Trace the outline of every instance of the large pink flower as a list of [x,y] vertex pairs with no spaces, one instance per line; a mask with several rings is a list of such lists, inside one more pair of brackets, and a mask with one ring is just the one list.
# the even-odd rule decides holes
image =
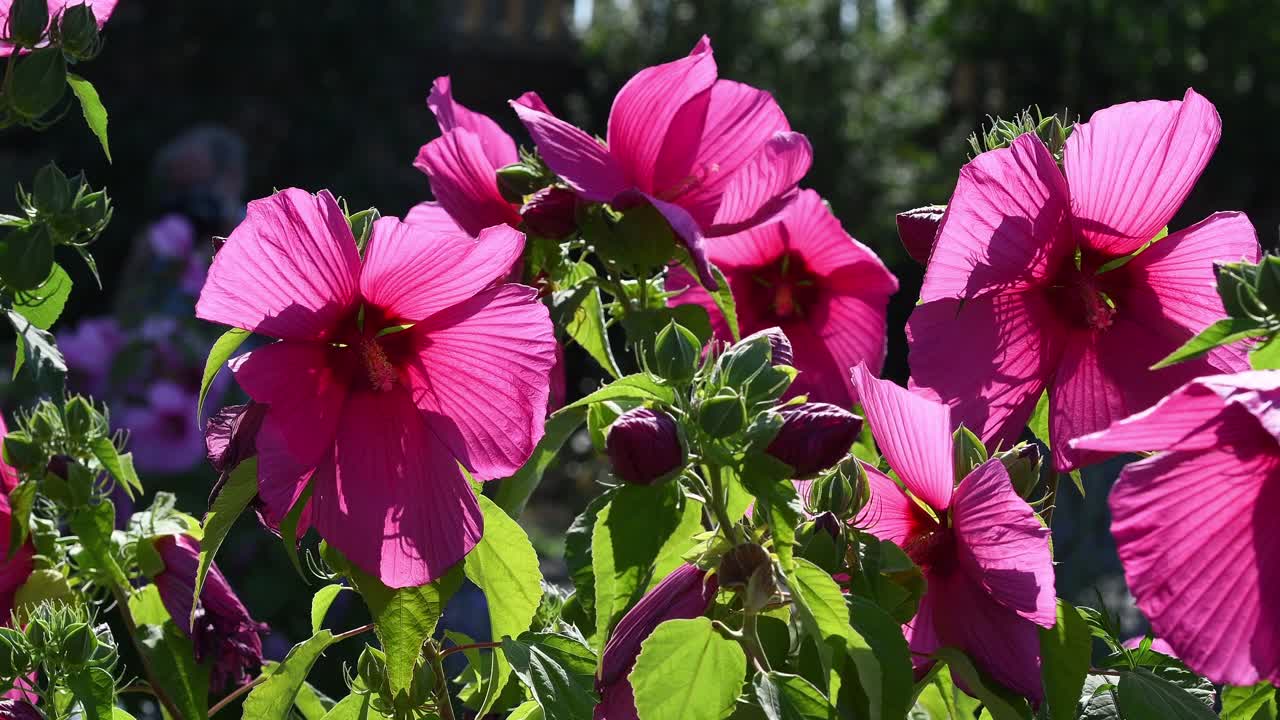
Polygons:
[[904,628],[919,671],[933,663],[926,657],[942,646],[958,647],[995,680],[1018,693],[1036,700],[1042,697],[1038,627],[1052,627],[1056,620],[1054,577],[1048,531],[1025,500],[1018,496],[1001,461],[994,458],[975,469],[955,486],[950,408],[877,378],[864,365],[853,369],[853,380],[875,439],[902,486],[870,465],[865,466],[871,486],[871,499],[857,521],[875,536],[899,544],[923,571],[928,586],[915,618]]
[[1046,387],[1049,393],[1051,442],[1057,469],[1068,470],[1103,457],[1069,448],[1068,440],[1097,430],[1150,405],[1187,380],[1202,374],[1248,368],[1240,348],[1222,348],[1199,360],[1152,372],[1148,368],[1224,314],[1213,288],[1213,262],[1257,258],[1256,232],[1242,213],[1219,213],[1159,240],[1116,269],[1103,267],[1140,250],[1168,224],[1210,159],[1220,135],[1220,121],[1214,106],[1190,89],[1183,100],[1126,103],[1101,110],[1075,129],[1065,147],[1065,179],[1042,142],[1032,135],[1021,136],[1008,148],[981,154],[964,167],[937,234],[917,308],[907,325],[913,386],[926,388],[951,405],[956,417],[990,445],[1014,443]]
[[608,122],[607,147],[584,131],[553,116],[547,110],[513,100],[512,105],[534,139],[545,163],[586,200],[624,205],[648,202],[661,212],[687,246],[704,282],[713,284],[706,262],[704,237],[729,235],[771,218],[786,207],[812,160],[812,151],[805,136],[791,131],[785,116],[769,93],[740,83],[719,79],[709,40],[704,36],[686,58],[644,69],[631,78],[615,97]]
[[1217,683],[1248,686],[1261,680],[1280,684],[1280,529],[1275,521],[1280,509],[1280,371],[1250,371],[1237,374],[1202,377],[1183,386],[1151,408],[1071,443],[1097,452],[1162,451],[1125,467],[1111,492],[1112,529],[1130,590],[1158,636],[1189,666]]
[[[8,624],[13,610],[16,592],[24,585],[34,569],[33,558],[36,553],[30,538],[10,556],[11,525],[13,521],[12,511],[8,498],[9,493],[18,485],[19,479],[16,469],[0,460],[0,624]],[[3,417],[0,417],[0,444],[8,432]]]
[[[793,346],[793,365],[801,372],[789,390],[790,395],[808,394],[811,400],[850,407],[855,399],[848,369],[862,362],[878,374],[886,354],[886,309],[889,297],[899,288],[896,279],[874,252],[848,235],[815,191],[804,189],[779,222],[759,226],[728,237],[711,239],[707,244],[708,258],[724,273],[733,294],[741,330],[744,335],[775,326],[781,328]],[[668,289],[689,288],[671,299],[672,304],[694,302],[708,309],[717,338],[731,340],[729,329],[710,294],[680,267],[671,268],[667,282]]]
[[[48,12],[51,22],[55,16],[59,16],[69,7],[80,5],[87,5],[92,9],[98,28],[101,29],[116,7],[118,0],[47,0]],[[7,29],[9,22],[9,16],[15,0],[0,0],[0,35],[8,37]],[[12,55],[15,47],[9,42],[0,40],[0,57],[6,57]]]
[[376,222],[362,260],[341,209],[330,194],[289,189],[249,204],[246,217],[216,256],[197,306],[198,317],[282,339],[233,361],[235,378],[254,401],[269,405],[256,441],[259,463],[259,493],[270,521],[279,522],[310,484],[313,492],[304,518],[358,566],[394,588],[422,584],[439,576],[469,551],[481,534],[481,513],[458,463],[482,480],[508,476],[523,464],[542,435],[555,347],[548,312],[529,287],[497,284],[523,248],[523,236],[505,225],[487,229],[478,240],[384,217]]

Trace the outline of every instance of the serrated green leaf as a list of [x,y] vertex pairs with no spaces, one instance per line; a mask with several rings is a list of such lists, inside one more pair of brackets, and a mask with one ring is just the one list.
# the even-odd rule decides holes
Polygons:
[[113,554],[112,532],[114,531],[115,514],[114,507],[110,500],[103,499],[96,505],[84,505],[76,509],[71,516],[70,525],[72,530],[80,539],[81,548],[80,561],[81,566],[87,566],[106,576],[109,582],[122,587],[128,585],[128,580]]
[[421,654],[423,642],[433,635],[446,600],[457,588],[461,575],[454,569],[430,585],[393,589],[384,585],[376,578],[348,564],[343,571],[349,577],[366,604],[374,621],[375,630],[386,656],[387,677],[393,695],[410,688],[415,666]]
[[1075,720],[1077,707],[1090,666],[1092,643],[1092,636],[1088,626],[1073,606],[1059,598],[1057,602],[1057,621],[1052,629],[1039,628],[1042,663],[1041,671],[1042,681],[1045,691],[1045,700],[1051,720]]
[[37,494],[37,483],[29,480],[20,483],[9,493],[8,498],[10,509],[10,520],[9,547],[6,559],[11,559],[16,552],[23,546],[29,536],[31,514]]
[[802,677],[774,671],[757,675],[753,683],[756,698],[768,720],[826,720],[830,717],[831,709],[830,704],[820,691]]
[[1156,675],[1143,667],[1134,671],[1122,673],[1117,684],[1117,705],[1123,718],[1127,720],[1204,720],[1217,719],[1212,710],[1184,689]]
[[796,558],[794,571],[788,575],[788,583],[791,590],[794,610],[800,629],[812,639],[817,650],[823,671],[828,679],[828,697],[838,697],[840,685],[838,671],[854,634],[845,600],[840,588],[828,573],[804,558]]
[[131,497],[135,497],[143,491],[142,485],[134,467],[131,453],[120,453],[108,436],[98,436],[91,441],[90,448],[94,456],[111,475],[128,493]]
[[360,694],[352,693],[341,700],[325,714],[322,720],[376,720],[384,716],[370,708],[371,694],[366,693]]
[[1266,328],[1258,326],[1256,322],[1247,318],[1226,318],[1213,323],[1160,361],[1150,367],[1154,371],[1174,364],[1199,357],[1218,347],[1248,338],[1259,337],[1269,334]]
[[12,83],[6,82],[6,93],[9,106],[25,119],[38,119],[54,108],[65,94],[65,84],[67,80],[66,61],[61,49],[56,47],[47,47],[34,50],[17,60],[16,68],[12,66]]
[[49,277],[36,289],[18,294],[14,300],[14,310],[25,317],[38,328],[44,330],[49,330],[61,315],[73,286],[72,280],[60,265],[54,264]]
[[321,588],[313,595],[311,607],[311,624],[313,633],[317,633],[321,630],[325,618],[330,607],[338,595],[343,591],[349,589],[343,585],[335,583]]
[[323,630],[291,649],[283,661],[263,673],[266,679],[249,693],[243,704],[243,717],[258,720],[288,720],[297,696],[313,666],[320,656],[334,641],[333,633]]
[[543,711],[546,720],[575,720],[591,717],[596,701],[592,686],[592,676],[573,672],[563,664],[548,648],[537,641],[537,634],[524,634],[517,640],[507,637],[502,640],[503,654],[516,674],[529,689]]
[[659,383],[646,374],[639,373],[620,378],[579,400],[563,408],[555,414],[553,418],[567,411],[607,400],[621,400],[625,399],[656,402],[668,404],[674,403],[675,397],[674,391],[671,387]]
[[[198,571],[195,580],[194,598],[199,598],[208,572],[219,549],[237,518],[242,514],[257,493],[257,471],[258,459],[254,457],[242,462],[231,472],[205,517],[202,526],[203,536],[201,541]],[[195,606],[193,601],[192,622],[194,622]]]
[[6,310],[6,316],[17,335],[18,351],[12,378],[19,379],[21,371],[25,370],[32,383],[45,395],[55,396],[62,391],[63,383],[67,369],[65,360],[57,347],[53,336],[48,332],[37,327],[24,316],[13,310]]
[[[542,597],[542,577],[536,552],[523,529],[496,504],[480,494],[478,498],[484,517],[484,535],[464,560],[463,570],[467,578],[483,590],[488,604],[491,636],[496,639],[518,636],[529,629]],[[482,716],[488,713],[508,681],[510,666],[504,654],[493,653],[486,695],[478,714]]]
[[670,620],[661,624],[644,640],[629,679],[633,689],[639,716],[645,720],[719,720],[734,708],[747,666],[747,658],[740,645],[716,632],[709,618]]
[[101,101],[99,94],[89,81],[73,73],[67,73],[67,81],[80,104],[82,112],[88,126],[100,142],[108,162],[112,161],[109,145],[107,130],[108,126],[108,114]]
[[545,472],[555,460],[562,446],[585,420],[585,410],[581,408],[561,410],[551,416],[545,424],[543,437],[536,446],[528,461],[511,477],[498,482],[498,488],[493,500],[512,518],[519,519],[529,498],[540,483]]
[[317,690],[309,683],[303,682],[295,699],[295,708],[304,720],[321,720],[335,704],[332,700]]
[[1276,720],[1277,716],[1276,688],[1268,682],[1264,681],[1252,686],[1225,686],[1221,694],[1222,704],[1221,720]]
[[232,328],[219,337],[212,346],[206,359],[201,382],[198,403],[198,417],[203,418],[203,405],[213,381],[222,367],[234,353],[251,335],[249,331],[237,328]]
[[994,720],[1029,720],[1032,716],[1031,711],[1025,699],[1016,696],[992,682],[981,673],[977,669],[965,654],[956,648],[944,647],[934,652],[934,657],[946,663],[955,678],[983,703],[984,707],[992,716]]
[[[564,560],[570,578],[574,584],[575,595],[584,612],[594,619],[595,584],[592,563],[591,543],[595,525],[599,514],[612,498],[612,492],[607,491],[592,499],[582,513],[575,518],[565,535]],[[590,628],[581,628],[585,634],[593,634]]]

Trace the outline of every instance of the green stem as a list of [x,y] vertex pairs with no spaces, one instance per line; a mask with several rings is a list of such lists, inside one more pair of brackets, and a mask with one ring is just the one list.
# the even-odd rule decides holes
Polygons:
[[770,672],[771,668],[757,632],[757,622],[758,614],[748,608],[744,613],[743,632],[743,643],[748,653],[754,660],[760,672]]
[[721,468],[716,465],[703,465],[709,482],[708,503],[722,531],[731,544],[737,545],[741,542],[736,525],[729,517],[726,506],[726,496],[721,474]]
[[443,665],[444,653],[440,652],[434,640],[429,640],[425,645],[425,655],[433,670],[436,678],[436,686],[434,691],[436,708],[442,720],[456,720],[448,690],[448,684]]

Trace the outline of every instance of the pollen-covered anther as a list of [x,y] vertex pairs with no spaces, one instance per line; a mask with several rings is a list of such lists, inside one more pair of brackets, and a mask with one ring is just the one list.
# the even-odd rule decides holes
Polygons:
[[385,351],[375,338],[364,338],[359,345],[359,353],[370,384],[375,390],[388,391],[394,386],[397,380],[397,371],[390,361]]

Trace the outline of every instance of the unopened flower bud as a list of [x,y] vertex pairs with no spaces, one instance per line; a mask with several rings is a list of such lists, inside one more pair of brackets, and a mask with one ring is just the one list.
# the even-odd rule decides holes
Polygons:
[[9,108],[20,118],[28,121],[38,119],[54,108],[63,97],[66,90],[66,61],[61,49],[48,47],[35,50],[17,60],[17,66],[12,70],[11,92],[8,98]]
[[73,194],[70,182],[63,172],[52,162],[42,167],[36,174],[33,185],[32,202],[35,208],[41,212],[53,214],[61,213],[69,209],[73,198]]
[[366,645],[357,662],[357,673],[364,686],[373,691],[378,691],[386,680],[386,670],[385,663],[378,651]]
[[830,513],[840,520],[850,520],[858,514],[870,499],[870,485],[865,468],[856,457],[849,456],[833,471],[813,481],[809,489],[807,511],[814,516]]
[[31,49],[40,43],[49,24],[48,7],[47,0],[13,0],[9,11],[4,36],[14,45]]
[[73,439],[81,439],[89,437],[100,431],[105,431],[105,422],[100,412],[85,398],[77,395],[68,400],[64,406],[64,417],[66,430]]
[[775,410],[768,410],[758,414],[749,424],[744,435],[748,449],[765,449],[777,437],[785,422],[783,415]]
[[10,229],[0,240],[0,279],[11,290],[32,290],[40,286],[49,276],[54,264],[54,244],[46,224],[40,222]]
[[104,189],[84,194],[76,204],[76,222],[82,226],[90,228],[95,227],[106,221],[111,216],[111,202]]
[[717,378],[722,385],[734,388],[744,387],[748,382],[765,368],[771,367],[772,341],[767,335],[758,333],[742,340],[731,347],[717,360]]
[[814,477],[822,470],[833,466],[845,456],[861,432],[862,418],[834,405],[823,403],[806,403],[781,408],[779,412],[784,421],[780,430],[766,449],[766,453],[791,466],[797,479]]
[[8,678],[17,676],[26,672],[29,664],[29,655],[26,637],[20,632],[11,628],[0,628],[0,677]]
[[839,540],[843,535],[844,526],[834,513],[828,512],[823,512],[814,517],[812,522],[815,530],[827,533],[834,540]]
[[99,645],[98,639],[92,628],[84,623],[75,623],[68,627],[63,638],[61,648],[61,657],[68,666],[76,667],[88,662],[93,656]]
[[1267,255],[1259,262],[1257,279],[1255,285],[1258,298],[1271,314],[1280,314],[1280,257]]
[[24,700],[18,699],[5,699],[0,701],[0,718],[4,718],[7,720],[44,720],[44,716],[33,706]]
[[698,415],[699,425],[706,434],[713,438],[724,438],[734,434],[745,427],[747,420],[746,408],[741,397],[730,388],[722,388],[716,395],[704,401],[699,408]]
[[611,425],[606,440],[606,448],[614,474],[624,481],[632,484],[651,485],[670,479],[684,466],[685,451],[677,424],[673,418],[663,411],[646,408],[635,408],[624,413]]
[[701,346],[696,335],[686,328],[673,320],[656,334],[651,359],[651,368],[658,376],[673,382],[686,382],[693,378],[700,363]]
[[597,690],[626,678],[640,652],[642,643],[662,622],[672,619],[688,619],[702,616],[710,607],[718,589],[717,576],[708,578],[706,572],[693,565],[685,564],[675,570],[641,598],[622,618],[610,635],[601,657],[596,686]]
[[1258,278],[1258,266],[1241,262],[1232,263],[1215,263],[1214,268],[1218,292],[1228,316],[1235,318],[1243,318],[1249,315],[1263,315],[1267,312],[1255,290]]
[[757,568],[763,565],[769,565],[773,562],[770,554],[760,545],[753,543],[748,543],[733,547],[722,556],[717,573],[721,587],[736,589],[742,589],[746,587],[750,578]]
[[793,350],[790,341],[782,330],[777,327],[771,327],[759,331],[744,338],[742,342],[750,342],[761,336],[767,338],[770,344],[771,356],[770,364],[774,366],[781,365],[791,366],[793,362]]
[[79,61],[89,60],[96,56],[101,49],[100,33],[96,17],[91,6],[86,4],[70,5],[64,10],[59,27],[59,40],[64,53]]
[[978,466],[987,461],[988,455],[984,443],[971,431],[962,425],[953,434],[954,470],[955,481],[957,484]]
[[25,635],[28,646],[37,654],[42,654],[45,649],[49,636],[48,628],[42,619],[36,618],[28,624],[25,631]]
[[1034,443],[1025,443],[995,455],[1004,465],[1009,475],[1016,492],[1023,498],[1030,498],[1040,478],[1043,460],[1039,446]]
[[5,463],[20,470],[32,470],[43,466],[49,457],[41,445],[24,432],[13,432],[4,437],[3,446],[3,457]]
[[940,223],[946,209],[945,205],[930,205],[899,213],[896,217],[897,230],[901,241],[909,256],[917,262],[924,265],[928,262]]
[[513,163],[497,170],[497,183],[499,190],[505,199],[512,203],[523,203],[525,196],[534,193],[546,183],[539,171],[523,163]]
[[522,207],[520,211],[525,229],[534,235],[557,240],[567,237],[577,229],[577,194],[563,187],[551,186],[536,191]]

